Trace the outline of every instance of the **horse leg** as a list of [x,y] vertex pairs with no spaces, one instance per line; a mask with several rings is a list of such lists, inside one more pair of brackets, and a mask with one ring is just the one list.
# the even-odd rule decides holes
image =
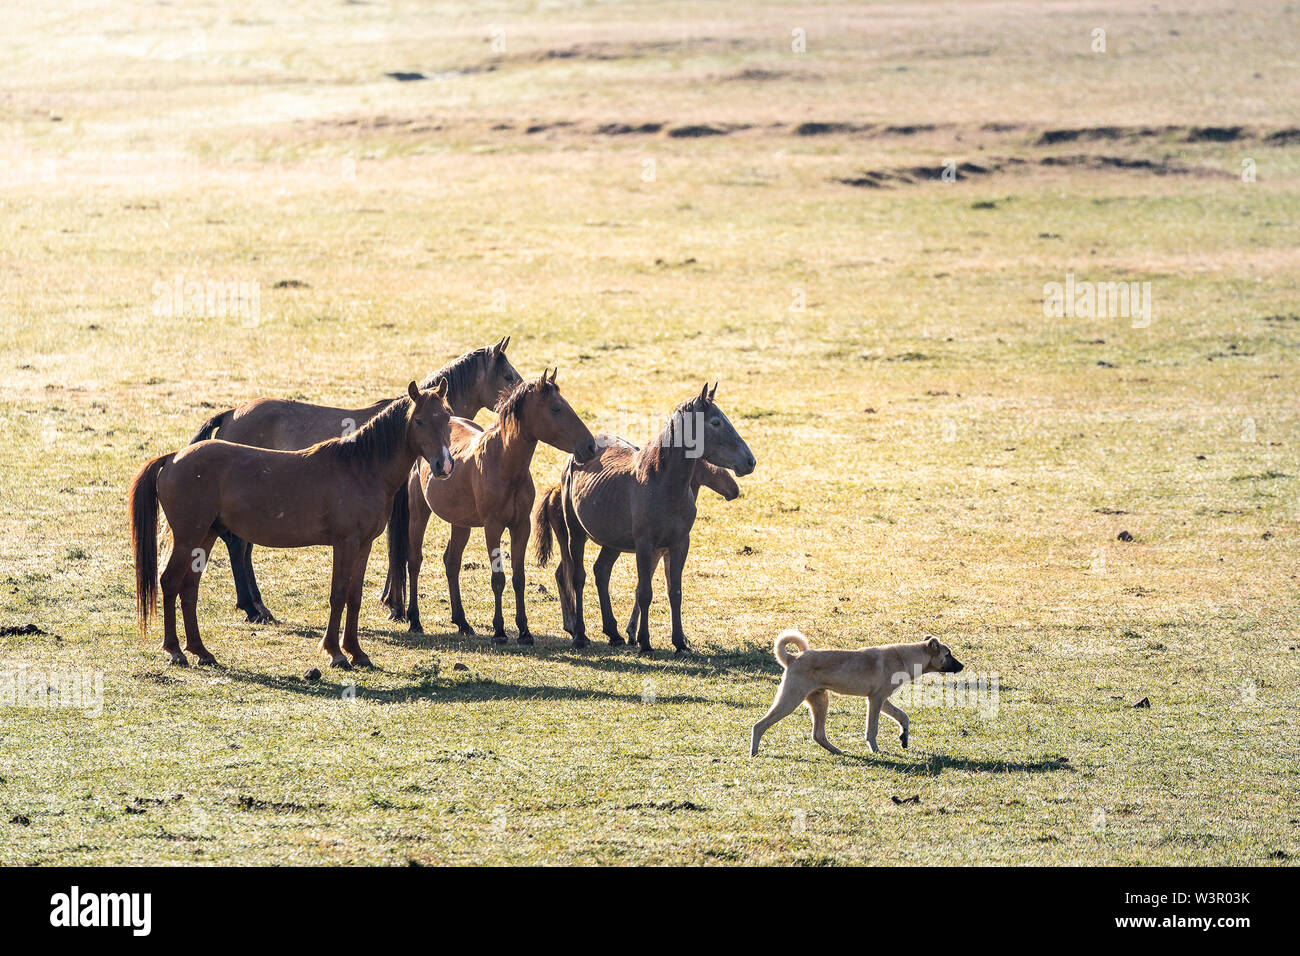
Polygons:
[[[466,526],[452,526],[449,540],[444,553],[444,565],[448,586],[452,623],[457,625],[460,634],[472,636],[476,633],[466,618],[462,603],[459,579],[464,551],[471,534],[471,528]],[[411,587],[413,602],[415,590],[413,579]],[[413,547],[412,556],[416,553]]]
[[654,572],[658,562],[658,555],[653,546],[647,542],[638,541],[636,549],[637,575],[636,603],[639,616],[638,629],[639,654],[646,655],[651,654],[651,648],[648,627],[648,613],[653,590],[652,582]]
[[[634,600],[625,631],[628,642],[635,642],[639,618],[639,611]],[[661,555],[665,553],[661,551]]]
[[625,641],[618,629],[617,621],[613,613],[609,589],[609,581],[613,566],[620,553],[617,549],[603,546],[593,566],[593,570],[602,616],[602,628],[611,646],[624,645]]
[[561,605],[563,629],[568,633],[573,634],[573,618],[572,603],[567,560],[566,556],[567,548],[566,543],[556,564],[555,577],[557,591]]
[[671,547],[665,561],[665,572],[672,623],[672,641],[678,655],[693,651],[684,634],[681,616],[682,582],[683,569],[689,548],[689,538],[685,538],[681,543]]
[[584,532],[576,532],[571,525],[569,537],[568,573],[572,604],[571,608],[572,646],[580,649],[588,646],[590,642],[586,635],[583,607],[583,593],[586,578],[584,550],[587,538]]
[[351,665],[340,649],[339,640],[340,623],[348,596],[348,589],[358,547],[356,542],[350,539],[334,545],[329,603],[330,613],[328,625],[319,649],[331,659],[330,666],[346,670],[350,669]]
[[531,530],[530,520],[525,520],[509,528],[511,546],[512,582],[516,607],[517,643],[523,645],[533,645],[535,641],[529,630],[525,602],[525,590],[526,580],[525,567],[526,549]]
[[245,542],[243,567],[245,571],[247,584],[252,602],[257,616],[253,623],[270,624],[278,623],[274,616],[264,604],[257,581],[251,558],[253,547],[252,542]]
[[[411,502],[408,519],[408,540],[407,569],[409,594],[405,616],[409,622],[408,629],[409,633],[423,633],[418,600],[418,580],[423,560],[423,543],[431,511],[428,507],[422,491],[410,498]],[[397,593],[390,595],[397,608],[401,606],[400,584]],[[393,568],[389,573],[395,580],[401,573],[401,569]]]
[[197,598],[199,583],[217,537],[215,530],[209,530],[200,545],[197,553],[190,551],[191,559],[181,583],[180,600],[186,637],[185,650],[196,655],[197,663],[201,665],[216,665],[216,660],[203,644],[199,632],[197,620]]
[[236,591],[237,609],[244,612],[249,623],[256,623],[256,616],[247,582],[247,575],[244,565],[244,542],[226,528],[220,532],[220,537],[227,549]]
[[484,529],[488,552],[491,564],[491,581],[495,604],[493,623],[493,641],[498,644],[505,644],[508,638],[504,625],[502,601],[505,584],[504,559],[501,549],[501,539],[504,529],[502,525],[492,522],[485,524]]
[[160,583],[162,592],[164,633],[162,648],[170,657],[170,663],[177,666],[188,667],[188,660],[182,651],[178,642],[176,623],[176,606],[182,583],[187,570],[186,563],[189,559],[190,551],[184,547],[184,542],[174,540],[172,553],[160,578]]
[[359,612],[364,590],[364,577],[373,541],[360,547],[351,569],[348,587],[342,649],[351,659],[352,665],[356,667],[371,667],[371,661],[360,647],[357,634]]

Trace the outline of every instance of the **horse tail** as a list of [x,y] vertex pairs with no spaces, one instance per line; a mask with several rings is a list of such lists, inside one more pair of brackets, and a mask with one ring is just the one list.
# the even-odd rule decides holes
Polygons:
[[389,568],[389,582],[388,601],[390,609],[399,612],[404,611],[405,584],[410,553],[410,535],[409,531],[410,509],[409,488],[410,480],[409,476],[402,482],[395,495],[387,527],[387,544]]
[[563,521],[561,495],[562,487],[558,484],[547,489],[538,499],[533,511],[532,519],[533,525],[534,557],[538,566],[545,567],[551,558],[554,545],[554,529]]
[[225,424],[226,419],[235,409],[227,409],[213,416],[207,420],[193,438],[189,444],[194,444],[200,441],[212,438],[217,429]]
[[801,654],[808,651],[810,647],[809,642],[799,631],[792,629],[787,629],[778,636],[774,645],[774,652],[777,660],[783,668],[788,668],[791,657],[786,643],[792,643],[798,648]]
[[149,622],[156,612],[158,583],[158,561],[157,546],[158,512],[157,477],[163,465],[173,457],[169,454],[149,460],[139,471],[129,488],[129,505],[135,572],[137,616],[141,637],[147,634]]

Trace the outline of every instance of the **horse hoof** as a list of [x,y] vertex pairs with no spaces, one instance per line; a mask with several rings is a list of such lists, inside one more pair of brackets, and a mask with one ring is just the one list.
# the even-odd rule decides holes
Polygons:
[[508,643],[508,636],[504,634],[494,634],[492,639],[494,644],[501,645]]
[[530,633],[525,632],[518,635],[516,640],[519,645],[532,646],[535,644],[535,640]]
[[423,634],[424,631],[419,621],[411,621],[408,628],[408,633]]
[[627,643],[621,634],[616,632],[611,634],[607,633],[609,646],[622,646]]
[[196,659],[196,663],[200,666],[219,666],[217,660],[210,654],[199,655]]
[[364,654],[353,655],[351,662],[354,667],[370,669],[373,665],[370,659]]
[[170,665],[181,667],[188,667],[189,661],[182,652],[171,652],[169,661]]
[[694,650],[688,645],[677,645],[675,647],[674,656],[687,656],[693,654]]
[[467,623],[458,623],[458,634],[465,636],[477,636],[474,628]]
[[345,657],[340,655],[331,658],[330,667],[345,670],[351,670],[352,666]]
[[575,635],[572,641],[572,647],[576,649],[581,649],[589,646],[590,642],[585,636]]

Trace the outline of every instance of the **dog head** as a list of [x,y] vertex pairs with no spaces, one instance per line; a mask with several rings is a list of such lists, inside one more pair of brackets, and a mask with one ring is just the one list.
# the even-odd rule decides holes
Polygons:
[[923,643],[929,656],[924,669],[925,673],[937,672],[948,673],[958,673],[964,669],[964,665],[954,657],[950,649],[935,637],[931,636]]

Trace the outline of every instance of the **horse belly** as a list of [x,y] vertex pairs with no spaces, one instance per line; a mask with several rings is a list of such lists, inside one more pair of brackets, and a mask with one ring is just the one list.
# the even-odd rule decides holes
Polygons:
[[420,481],[425,500],[433,514],[449,524],[464,527],[475,527],[483,525],[478,514],[468,466],[464,466],[458,461],[451,476],[445,479],[434,479],[423,461],[420,466]]
[[221,522],[234,534],[256,545],[277,548],[287,548],[331,544],[332,538],[318,508],[310,505],[304,507],[303,496],[292,496],[277,494],[254,500],[239,497],[226,501],[220,516]]

